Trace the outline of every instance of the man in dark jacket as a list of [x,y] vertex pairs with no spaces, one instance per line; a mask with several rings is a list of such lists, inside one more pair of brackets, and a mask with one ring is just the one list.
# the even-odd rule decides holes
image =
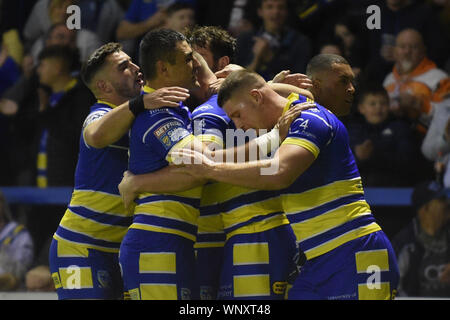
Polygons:
[[291,28],[287,25],[289,10],[287,0],[261,0],[258,10],[258,14],[263,21],[262,28],[255,32],[243,33],[237,39],[237,47],[236,60],[239,65],[245,66],[249,70],[257,72],[267,80],[271,80],[280,70],[289,70],[293,73],[305,73],[306,66],[311,56],[311,48],[310,41],[306,36]]

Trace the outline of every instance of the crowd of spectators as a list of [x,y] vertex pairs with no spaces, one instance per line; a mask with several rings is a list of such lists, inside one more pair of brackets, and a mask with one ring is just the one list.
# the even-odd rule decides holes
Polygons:
[[[138,61],[138,43],[145,33],[155,28],[169,28],[182,32],[194,26],[219,25],[236,39],[236,54],[232,62],[257,72],[268,81],[282,70],[305,74],[308,61],[318,53],[339,54],[348,60],[355,75],[356,98],[350,115],[342,119],[348,128],[350,141],[365,187],[414,187],[427,179],[450,188],[450,0],[331,0],[326,1],[256,0],[46,0],[0,0],[0,155],[0,186],[35,186],[39,187],[72,186],[78,151],[79,137],[83,121],[95,99],[79,78],[81,65],[97,47],[112,41],[119,42],[134,61]],[[27,226],[35,242],[33,255],[37,256],[56,227],[64,211],[54,206],[36,208],[39,214],[28,214]],[[369,29],[366,22],[371,14],[366,12],[367,7],[374,4],[380,8],[379,29]],[[80,8],[80,29],[70,29],[66,23],[74,12],[66,9],[73,4]]]

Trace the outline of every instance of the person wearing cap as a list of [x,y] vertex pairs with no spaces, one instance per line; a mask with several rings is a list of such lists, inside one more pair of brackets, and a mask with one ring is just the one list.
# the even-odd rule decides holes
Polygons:
[[399,296],[430,297],[450,297],[450,226],[449,222],[450,212],[449,189],[445,189],[435,181],[428,181],[415,186],[411,199],[412,205],[416,213],[410,224],[403,228],[393,239],[393,244],[397,257],[400,273]]

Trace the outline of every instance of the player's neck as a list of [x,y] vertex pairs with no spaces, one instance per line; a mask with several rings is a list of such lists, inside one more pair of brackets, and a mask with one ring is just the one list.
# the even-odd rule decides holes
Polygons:
[[101,96],[103,97],[98,96],[97,99],[98,100],[104,101],[116,106],[122,105],[124,103],[131,99],[132,98],[125,98],[120,96],[114,95],[110,95],[108,96]]
[[157,79],[150,80],[146,80],[145,86],[146,86],[155,90],[165,87],[166,87],[170,86],[168,85],[161,79],[155,78]]
[[273,126],[277,125],[276,124],[283,114],[285,107],[289,100],[279,95],[277,95],[273,98],[275,99],[274,103],[270,104],[272,105],[272,110],[271,114],[273,114]]

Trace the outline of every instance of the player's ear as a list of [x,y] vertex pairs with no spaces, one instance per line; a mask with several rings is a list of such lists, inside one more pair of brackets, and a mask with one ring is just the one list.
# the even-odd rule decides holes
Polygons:
[[321,90],[321,81],[319,79],[315,78],[311,80],[312,82],[312,88],[309,90],[312,92],[313,96],[318,96]]
[[156,68],[157,74],[163,75],[167,75],[167,71],[168,71],[166,64],[164,61],[158,60],[156,63]]
[[100,79],[95,82],[95,86],[99,92],[105,93],[109,93],[111,92],[111,88],[110,87],[107,83],[106,81]]
[[230,58],[227,56],[223,56],[218,59],[218,65],[217,63],[218,69],[218,70],[222,70],[224,68],[228,65],[230,64]]
[[256,103],[258,105],[262,105],[263,103],[264,97],[261,91],[261,90],[255,88],[250,91],[250,94],[253,99]]

